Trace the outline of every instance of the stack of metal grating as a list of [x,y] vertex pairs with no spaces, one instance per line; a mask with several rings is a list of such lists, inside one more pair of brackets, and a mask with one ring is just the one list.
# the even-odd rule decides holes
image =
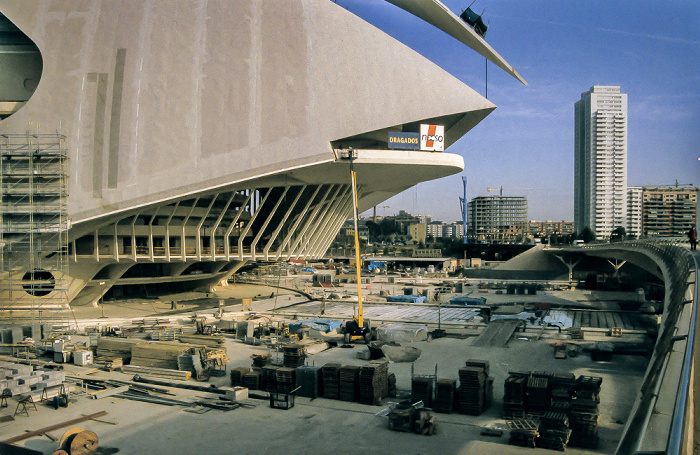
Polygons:
[[569,444],[573,446],[585,448],[597,448],[599,442],[598,429],[599,417],[598,405],[600,401],[599,394],[602,381],[602,377],[584,376],[580,376],[576,381],[574,388],[574,396],[571,403],[571,426],[572,432]]
[[518,419],[516,420],[511,420],[507,421],[510,432],[509,444],[512,445],[535,448],[536,444],[536,440],[539,435],[539,423],[537,420],[529,419]]
[[[380,404],[383,397],[389,396],[389,387],[388,362],[380,360],[376,360],[370,362],[360,368],[359,375],[360,402],[373,405]],[[394,388],[395,386],[395,378],[394,380]]]
[[295,372],[295,368],[282,367],[277,369],[276,374],[276,387],[275,391],[282,393],[288,394],[295,388],[296,384]]
[[524,418],[526,413],[525,410],[525,391],[529,375],[522,373],[510,373],[509,377],[505,380],[504,389],[503,418],[507,420],[512,420]]
[[296,386],[300,388],[296,395],[312,398],[318,398],[321,394],[321,368],[313,366],[301,366],[296,369]]
[[485,361],[467,360],[467,366],[459,369],[459,390],[458,394],[459,400],[459,410],[460,414],[480,415],[485,411],[491,400],[488,396],[489,391],[488,384],[489,363]]
[[322,368],[323,385],[325,398],[334,399],[339,399],[339,372],[341,365],[337,363],[327,363]]
[[432,409],[437,412],[450,413],[454,409],[456,386],[456,381],[451,379],[439,379],[436,383],[436,387],[435,402]]
[[283,363],[285,367],[291,368],[295,368],[303,365],[306,357],[305,350],[303,346],[296,344],[291,344],[283,347]]
[[565,413],[549,411],[540,417],[539,432],[539,436],[536,441],[537,447],[554,450],[564,451],[568,442],[571,431],[569,428],[569,418]]
[[359,394],[359,375],[360,367],[352,365],[341,366],[339,373],[339,399],[343,401],[356,402]]
[[267,365],[261,368],[260,389],[266,391],[277,391],[277,372],[280,367],[273,365]]
[[433,383],[434,379],[432,377],[420,376],[414,376],[412,379],[412,386],[411,401],[414,403],[422,401],[425,407],[432,407],[433,397]]

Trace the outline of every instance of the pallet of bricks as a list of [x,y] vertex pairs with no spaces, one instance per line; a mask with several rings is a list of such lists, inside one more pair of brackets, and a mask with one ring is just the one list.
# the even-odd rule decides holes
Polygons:
[[304,365],[304,362],[306,357],[305,350],[304,346],[296,344],[288,344],[283,349],[283,365],[288,368],[296,368]]
[[261,368],[260,385],[260,390],[271,392],[277,391],[277,373],[280,367],[275,365],[268,364]]
[[433,411],[444,413],[449,413],[453,411],[456,398],[456,381],[451,379],[437,379],[436,386],[435,401],[433,405]]
[[599,442],[598,430],[599,416],[598,405],[600,401],[599,395],[602,382],[602,377],[586,376],[579,376],[574,386],[574,395],[571,402],[570,422],[572,433],[568,444],[576,447],[596,449]]
[[416,403],[422,400],[424,407],[432,408],[433,398],[433,386],[434,378],[431,376],[415,376],[412,378],[411,399],[412,403]]
[[331,399],[339,399],[339,372],[342,365],[335,363],[326,363],[322,368],[322,373],[324,394],[323,397]]
[[524,418],[526,414],[525,399],[526,386],[530,375],[526,373],[515,373],[511,372],[505,381],[504,386],[503,418],[507,420],[515,420]]
[[569,418],[566,413],[549,411],[540,417],[539,426],[539,435],[536,441],[537,447],[560,451],[565,451],[571,432],[569,428]]
[[484,360],[477,360],[471,359],[466,361],[466,365],[459,370],[459,385],[458,394],[459,412],[463,414],[476,415],[481,415],[490,405],[492,400],[493,378],[489,378],[489,362]]
[[[359,395],[361,403],[373,405],[381,404],[382,398],[389,396],[390,389],[389,385],[388,362],[381,360],[370,361],[368,364],[362,366],[359,371]],[[395,375],[394,377],[394,387],[395,385]]]
[[339,399],[343,401],[356,402],[359,395],[359,378],[360,366],[346,365],[339,368],[339,391],[338,393]]

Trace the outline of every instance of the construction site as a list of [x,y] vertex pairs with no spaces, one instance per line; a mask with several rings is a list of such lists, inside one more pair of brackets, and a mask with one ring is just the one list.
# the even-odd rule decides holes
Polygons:
[[[179,453],[205,449],[212,453],[230,453],[232,442],[238,452],[259,453],[290,448],[308,453],[331,449],[340,453],[378,449],[394,453],[472,453],[530,447],[579,453],[614,453],[641,386],[657,333],[657,302],[646,300],[636,292],[584,291],[563,283],[490,282],[455,278],[405,277],[383,274],[361,277],[365,317],[372,322],[369,338],[348,339],[345,324],[358,316],[357,284],[336,278],[322,286],[316,276],[333,272],[325,270],[284,277],[263,268],[211,293],[188,293],[138,301],[127,300],[73,309],[70,330],[44,322],[3,329],[3,370],[2,447],[24,446],[13,453]],[[277,279],[285,287],[264,285]]]

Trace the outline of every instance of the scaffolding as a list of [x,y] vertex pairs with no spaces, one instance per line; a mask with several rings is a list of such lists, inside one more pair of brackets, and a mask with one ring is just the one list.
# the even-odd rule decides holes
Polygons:
[[6,324],[58,322],[65,325],[69,315],[68,292],[67,192],[67,153],[64,136],[58,133],[50,134],[0,134],[0,322]]

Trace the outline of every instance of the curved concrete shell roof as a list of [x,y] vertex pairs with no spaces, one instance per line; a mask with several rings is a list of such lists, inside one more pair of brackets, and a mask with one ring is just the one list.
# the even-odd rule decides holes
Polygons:
[[69,213],[74,222],[152,201],[167,199],[188,191],[335,160],[333,148],[371,139],[385,138],[387,131],[426,121],[445,123],[447,146],[457,140],[495,108],[493,104],[425,58],[334,3],[326,0],[299,0],[280,2],[231,1],[179,2],[99,0],[72,2],[27,0],[22,2],[1,0],[0,10],[36,43],[43,57],[43,73],[35,94],[18,112],[0,123],[0,131],[24,131],[37,124],[43,131],[61,130],[66,134],[71,161]]
[[488,43],[463,21],[438,0],[386,0],[389,2],[411,13],[443,31],[473,49],[527,86],[527,83]]

